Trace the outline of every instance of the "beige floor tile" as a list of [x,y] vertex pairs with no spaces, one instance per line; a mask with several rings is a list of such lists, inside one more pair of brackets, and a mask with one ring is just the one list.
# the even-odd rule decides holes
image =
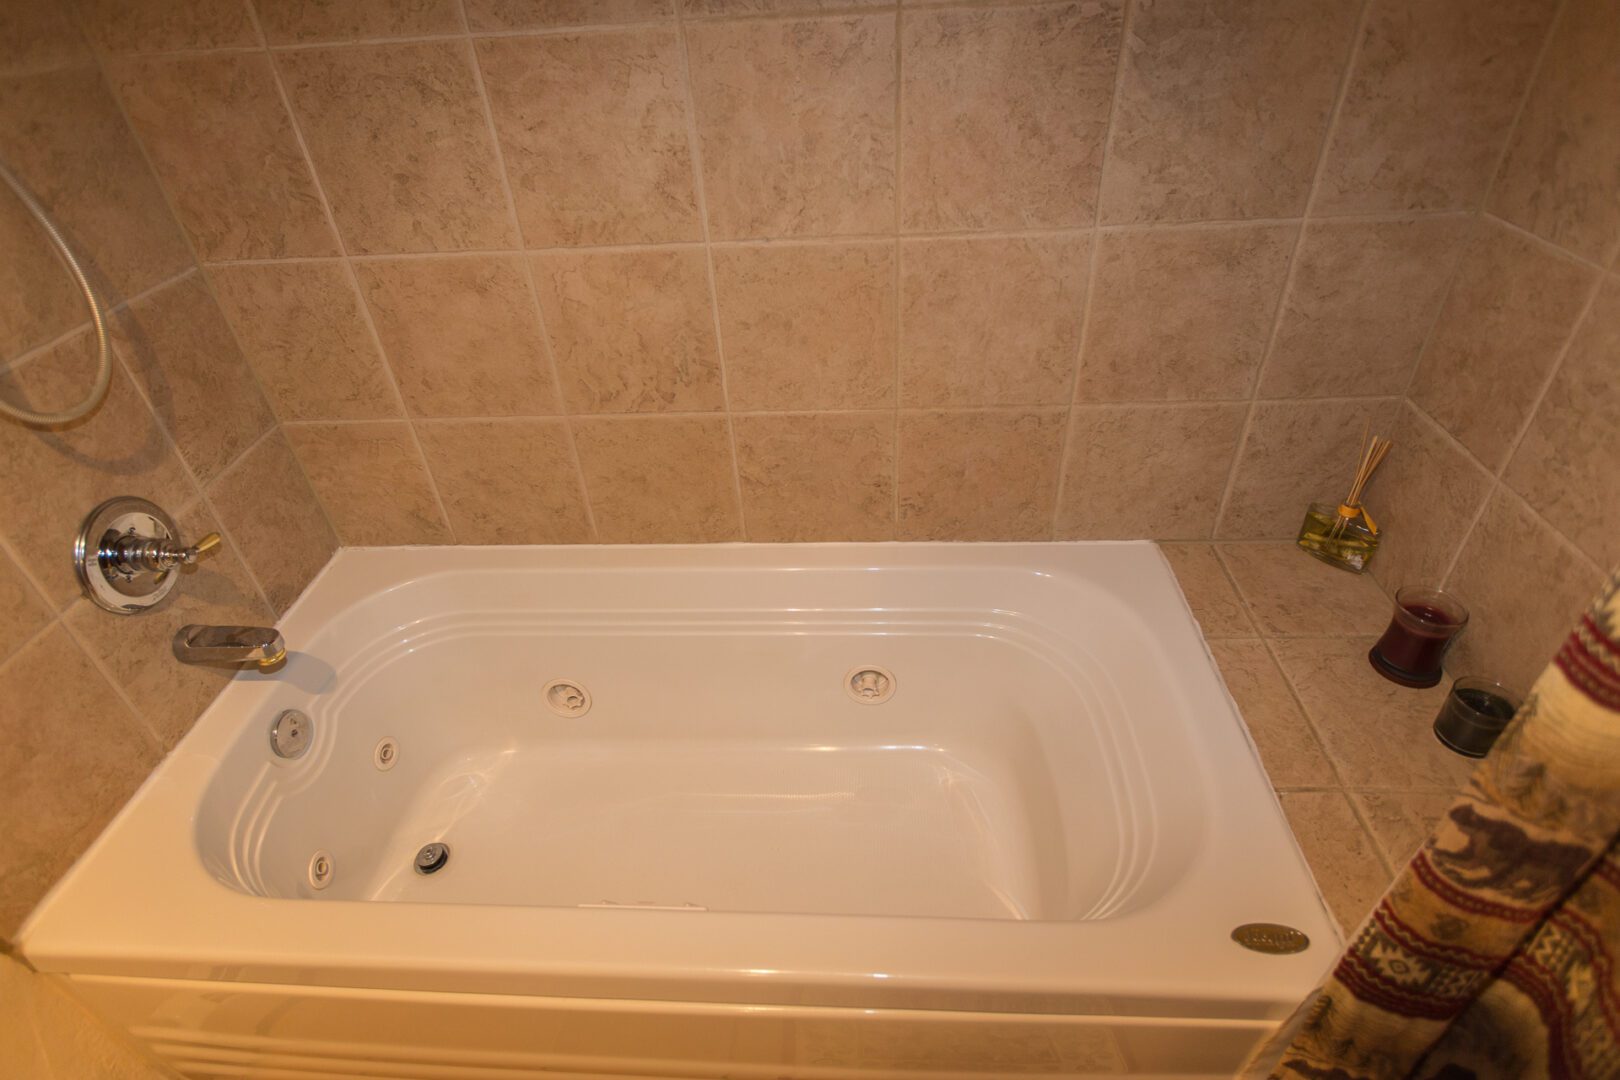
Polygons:
[[1372,835],[1388,863],[1398,872],[1432,833],[1434,826],[1454,800],[1455,794],[1431,792],[1355,792],[1351,796],[1370,827]]
[[1372,909],[1389,884],[1390,876],[1376,853],[1376,845],[1356,817],[1345,794],[1338,792],[1285,792],[1279,798],[1301,848],[1334,917],[1348,935]]
[[1160,546],[1176,575],[1186,599],[1206,638],[1249,637],[1255,635],[1256,630],[1242,602],[1212,546],[1198,543],[1165,543]]
[[1273,787],[1336,787],[1338,780],[1321,745],[1264,643],[1256,638],[1211,641],[1210,648],[1258,750]]
[[1274,639],[1269,644],[1347,786],[1353,789],[1455,791],[1470,773],[1469,761],[1446,749],[1432,734],[1432,722],[1449,689],[1447,682],[1426,690],[1407,689],[1386,680],[1371,667],[1366,655],[1375,637]]
[[1382,633],[1391,618],[1392,603],[1372,578],[1340,570],[1316,559],[1289,540],[1272,543],[1215,545],[1263,635],[1324,636]]

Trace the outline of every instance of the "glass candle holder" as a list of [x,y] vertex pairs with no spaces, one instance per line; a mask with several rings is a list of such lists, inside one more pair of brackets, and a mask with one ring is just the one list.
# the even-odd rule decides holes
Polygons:
[[1484,757],[1523,703],[1518,695],[1490,679],[1470,676],[1455,680],[1432,726],[1436,737],[1451,750],[1465,756],[1477,758]]
[[1468,621],[1468,612],[1454,597],[1438,590],[1405,586],[1397,592],[1392,622],[1368,654],[1371,665],[1384,677],[1403,686],[1425,688],[1437,685],[1441,679],[1444,656]]

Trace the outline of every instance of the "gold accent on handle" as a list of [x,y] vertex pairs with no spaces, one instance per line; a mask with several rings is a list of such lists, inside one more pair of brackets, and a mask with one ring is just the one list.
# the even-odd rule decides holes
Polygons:
[[199,557],[209,554],[222,543],[221,535],[216,532],[210,532],[201,538],[195,546],[195,554]]

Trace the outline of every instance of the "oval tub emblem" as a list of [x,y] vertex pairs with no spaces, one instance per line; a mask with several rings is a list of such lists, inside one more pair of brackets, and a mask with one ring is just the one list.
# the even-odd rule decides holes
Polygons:
[[1282,955],[1298,953],[1308,949],[1310,942],[1308,936],[1300,930],[1282,924],[1259,922],[1240,925],[1232,931],[1230,938],[1247,949],[1267,954]]

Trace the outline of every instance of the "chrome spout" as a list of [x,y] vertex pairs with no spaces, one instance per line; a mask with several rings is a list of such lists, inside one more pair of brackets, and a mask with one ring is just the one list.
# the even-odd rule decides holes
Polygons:
[[218,626],[193,624],[181,627],[174,636],[172,644],[174,655],[184,663],[254,664],[262,668],[274,667],[286,658],[286,647],[281,634],[273,628],[252,626]]

